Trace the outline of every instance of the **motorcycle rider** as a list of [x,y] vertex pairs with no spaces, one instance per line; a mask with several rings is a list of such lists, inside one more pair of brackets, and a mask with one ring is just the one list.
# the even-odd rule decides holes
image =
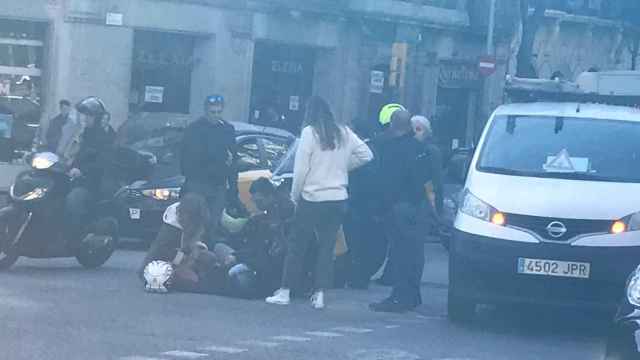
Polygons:
[[78,119],[81,125],[68,146],[62,154],[71,168],[69,174],[73,180],[72,189],[66,197],[65,212],[72,247],[79,245],[92,207],[98,201],[105,164],[104,157],[112,146],[112,139],[102,126],[101,122],[108,112],[102,100],[92,96],[81,100],[75,107],[78,115]]

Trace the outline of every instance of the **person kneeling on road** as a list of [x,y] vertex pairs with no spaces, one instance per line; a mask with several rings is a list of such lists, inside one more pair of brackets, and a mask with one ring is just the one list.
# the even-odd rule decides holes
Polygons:
[[225,246],[216,246],[211,252],[203,242],[205,235],[205,229],[209,219],[208,207],[204,198],[196,194],[188,194],[179,202],[167,208],[163,217],[164,222],[156,239],[149,250],[138,273],[142,279],[146,268],[151,262],[160,261],[170,263],[173,270],[170,286],[170,290],[194,292],[212,292],[216,290],[223,294],[226,289],[228,268],[236,261]]
[[286,197],[280,196],[271,182],[265,177],[254,182],[250,189],[253,200],[260,212],[248,219],[234,219],[225,214],[222,220],[222,228],[226,228],[228,233],[228,242],[217,242],[211,250],[202,242],[209,219],[208,209],[204,198],[195,194],[185,195],[181,202],[168,208],[164,217],[165,223],[143,263],[140,273],[141,277],[147,264],[158,260],[172,263],[173,273],[172,290],[207,293],[247,298],[263,296],[276,288],[281,277],[285,254],[286,223],[293,217],[293,203]]

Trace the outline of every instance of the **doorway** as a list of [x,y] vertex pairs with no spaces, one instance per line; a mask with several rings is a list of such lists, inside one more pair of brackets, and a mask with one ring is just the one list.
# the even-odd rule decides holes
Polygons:
[[315,52],[312,48],[267,42],[257,42],[255,46],[251,98],[251,112],[249,122],[256,124],[281,128],[296,134],[300,132],[304,114],[304,104],[311,95],[315,61]]
[[444,154],[448,157],[452,150],[467,146],[467,128],[469,116],[469,107],[471,90],[463,88],[455,88],[439,87],[437,92],[435,121],[433,125],[434,129],[434,133],[440,144]]

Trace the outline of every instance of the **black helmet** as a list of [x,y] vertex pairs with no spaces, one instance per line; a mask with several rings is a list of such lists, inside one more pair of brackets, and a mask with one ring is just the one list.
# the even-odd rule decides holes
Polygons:
[[76,110],[80,113],[97,118],[100,118],[107,113],[106,108],[102,100],[98,97],[92,96],[93,97],[88,97],[82,100],[76,104]]
[[251,298],[256,297],[257,291],[257,273],[245,264],[237,264],[228,271],[230,289],[233,295],[243,298]]

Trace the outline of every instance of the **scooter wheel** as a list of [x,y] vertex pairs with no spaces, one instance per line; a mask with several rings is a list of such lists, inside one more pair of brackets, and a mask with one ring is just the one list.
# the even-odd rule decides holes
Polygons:
[[109,244],[103,248],[99,249],[89,250],[81,250],[76,256],[77,261],[84,267],[88,269],[94,269],[99,267],[103,265],[111,256],[115,250],[116,246],[116,239],[112,238],[109,242]]
[[9,239],[12,239],[10,229],[5,219],[0,219],[0,270],[7,270],[15,264],[19,258],[19,256],[16,251],[12,251],[12,250],[8,248]]
[[116,249],[119,238],[117,222],[111,219],[105,219],[99,224],[98,229],[102,234],[108,234],[109,240],[103,247],[95,248],[91,246],[83,247],[81,249],[76,256],[77,261],[84,267],[90,269],[98,268],[106,263]]

